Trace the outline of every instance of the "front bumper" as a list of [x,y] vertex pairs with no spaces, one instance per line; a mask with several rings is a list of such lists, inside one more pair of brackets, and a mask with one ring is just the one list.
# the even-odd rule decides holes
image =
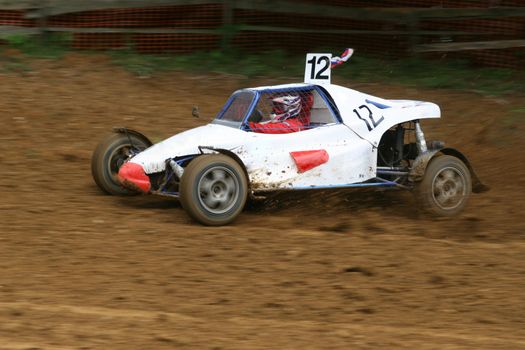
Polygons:
[[122,185],[127,188],[140,192],[145,193],[149,193],[151,188],[151,183],[149,178],[146,174],[142,166],[138,164],[130,162],[126,162],[128,163],[123,164],[118,173],[118,178]]

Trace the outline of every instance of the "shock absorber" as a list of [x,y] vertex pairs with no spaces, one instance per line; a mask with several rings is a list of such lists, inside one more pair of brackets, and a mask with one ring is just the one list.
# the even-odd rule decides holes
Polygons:
[[415,120],[414,122],[415,124],[416,142],[419,154],[423,154],[427,152],[427,146],[424,134],[420,125],[419,120]]
[[184,172],[184,168],[178,164],[175,160],[171,159],[169,162],[169,164],[177,178],[180,180]]

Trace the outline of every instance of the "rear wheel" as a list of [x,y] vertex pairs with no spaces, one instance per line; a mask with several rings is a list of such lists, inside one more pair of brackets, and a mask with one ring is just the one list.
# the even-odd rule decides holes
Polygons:
[[96,148],[92,156],[91,165],[92,175],[99,188],[109,194],[118,195],[133,195],[137,193],[123,187],[120,183],[117,176],[120,167],[133,155],[145,149],[149,146],[144,140],[132,134],[115,133],[109,136],[100,143]]
[[190,216],[202,224],[214,226],[224,225],[233,221],[243,210],[247,197],[247,179],[241,166],[233,158],[220,154],[200,156],[191,161],[185,170],[180,183],[180,200],[183,207]]
[[461,212],[467,203],[471,193],[471,176],[469,170],[461,160],[452,156],[443,155],[436,158],[432,159],[426,170],[422,181],[416,187],[416,194],[424,210],[432,214],[440,216],[451,216],[456,215]]

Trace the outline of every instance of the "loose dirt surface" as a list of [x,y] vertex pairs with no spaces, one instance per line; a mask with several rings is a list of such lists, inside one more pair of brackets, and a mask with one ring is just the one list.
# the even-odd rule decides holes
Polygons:
[[[524,130],[525,100],[521,97],[486,97],[473,93],[338,82],[381,97],[429,100],[442,105],[443,119],[422,123],[428,139],[442,139],[466,152],[490,192],[473,196],[465,212],[455,219],[435,220],[419,215],[410,193],[357,191],[315,192],[281,197],[249,207],[232,226],[215,228],[203,227],[191,221],[176,201],[155,197],[114,197],[103,194],[90,178],[90,153],[113,126],[128,126],[142,131],[155,141],[209,121],[232,91],[240,87],[285,82],[289,80],[252,80],[220,74],[195,75],[171,73],[140,79],[110,64],[104,57],[72,54],[59,61],[35,61],[28,72],[0,72],[0,197],[0,349],[509,349],[525,349],[525,257],[524,212],[525,145]],[[196,103],[204,117],[195,120],[190,113]]]

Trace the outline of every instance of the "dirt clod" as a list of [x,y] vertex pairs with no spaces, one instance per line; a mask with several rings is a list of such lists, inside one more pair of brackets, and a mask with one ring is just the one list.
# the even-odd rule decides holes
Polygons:
[[365,268],[360,267],[356,266],[357,267],[349,267],[344,269],[343,271],[346,273],[359,273],[365,276],[369,276],[368,277],[375,275],[372,272]]

